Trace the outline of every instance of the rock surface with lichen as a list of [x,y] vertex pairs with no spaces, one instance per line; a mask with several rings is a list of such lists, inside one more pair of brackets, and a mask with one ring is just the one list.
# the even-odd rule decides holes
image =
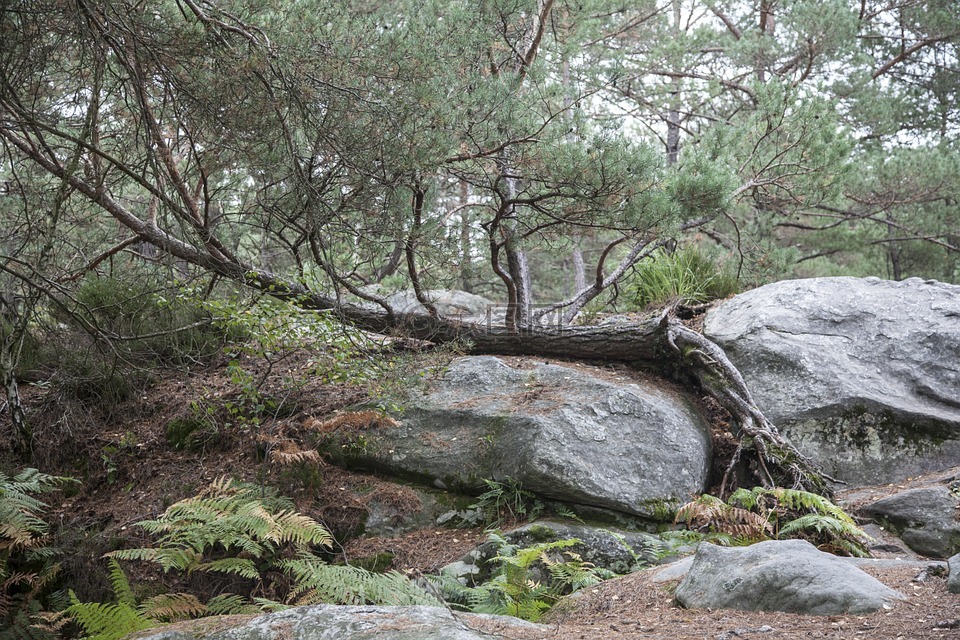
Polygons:
[[960,286],[916,279],[894,282],[870,278],[837,277],[777,282],[736,296],[708,313],[703,333],[719,344],[742,373],[759,407],[801,451],[822,465],[832,475],[855,485],[886,483],[953,466],[960,454]]
[[340,430],[327,435],[318,447],[326,454],[347,465],[426,480],[441,488],[472,491],[484,488],[483,479],[516,481],[528,492],[570,503],[603,508],[655,519],[669,518],[670,508],[705,490],[710,461],[711,441],[707,424],[691,400],[668,386],[638,379],[622,379],[594,367],[524,361],[521,366],[493,356],[463,357],[452,362],[440,379],[408,395],[394,414],[395,423],[384,423],[365,430]]
[[207,622],[203,620],[136,635],[137,640],[258,640],[278,640],[282,638],[305,640],[491,640],[514,637],[518,630],[537,630],[545,627],[509,617],[459,613],[455,616],[448,608],[420,606],[407,607],[318,605],[294,608],[257,617],[241,616],[224,617],[213,620],[220,628],[210,629]]
[[759,611],[779,611],[811,615],[864,614],[891,607],[905,597],[861,570],[833,555],[820,551],[806,540],[778,540],[758,543],[747,547],[726,548],[707,543],[700,544],[688,571],[676,590],[677,601],[687,608],[714,608]]

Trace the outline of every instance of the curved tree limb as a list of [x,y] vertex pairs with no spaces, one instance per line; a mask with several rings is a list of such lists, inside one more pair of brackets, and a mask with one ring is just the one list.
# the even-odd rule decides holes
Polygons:
[[731,414],[739,429],[739,443],[728,465],[721,484],[721,495],[736,482],[734,475],[743,463],[753,463],[751,471],[764,487],[787,486],[831,497],[832,491],[829,483],[838,481],[826,474],[788,442],[757,406],[742,376],[720,347],[701,334],[685,327],[669,309],[662,317],[660,324],[665,333],[665,339],[670,348],[678,355],[688,371],[693,374],[703,389]]

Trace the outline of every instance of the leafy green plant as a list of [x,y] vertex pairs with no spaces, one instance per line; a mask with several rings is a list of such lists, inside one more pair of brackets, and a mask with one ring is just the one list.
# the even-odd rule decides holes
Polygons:
[[581,559],[579,555],[566,549],[580,543],[576,538],[541,543],[524,548],[510,543],[498,533],[491,533],[489,541],[496,545],[497,555],[489,561],[498,565],[490,580],[476,586],[464,586],[454,576],[442,575],[432,579],[447,601],[454,606],[474,612],[514,616],[535,622],[563,596],[613,576],[610,572],[599,569]]
[[521,482],[508,477],[500,481],[485,479],[483,481],[487,487],[487,491],[479,495],[474,504],[469,505],[468,510],[477,510],[483,514],[483,519],[488,527],[497,527],[506,522],[516,522],[526,520],[534,520],[544,511],[545,505],[535,494],[523,488]]
[[48,545],[49,526],[41,517],[47,505],[34,496],[60,489],[72,479],[44,474],[33,468],[28,468],[11,477],[0,472],[0,624],[0,638],[53,638],[40,615],[45,591],[51,587],[59,571],[59,564],[55,561],[58,551]]
[[779,539],[792,538],[803,538],[828,552],[868,558],[867,544],[870,540],[869,536],[857,526],[854,520],[839,507],[820,495],[796,489],[755,487],[749,490],[740,488],[729,497],[729,503],[766,513],[772,525],[775,537]]
[[395,571],[376,573],[356,566],[346,565],[328,565],[310,555],[282,562],[280,566],[293,577],[295,585],[287,599],[290,604],[296,606],[322,603],[357,604],[374,603],[386,605],[438,605],[437,599],[431,596],[404,575]]
[[683,523],[701,535],[703,539],[725,545],[743,545],[770,539],[802,538],[809,541],[825,551],[861,557],[870,556],[866,546],[870,539],[844,511],[825,498],[816,494],[796,489],[756,487],[752,489],[740,489],[733,493],[726,502],[706,494],[680,508],[675,521]]
[[203,306],[201,301],[202,291],[198,288],[168,284],[168,277],[164,274],[139,273],[135,278],[121,276],[109,277],[89,276],[82,281],[76,292],[77,307],[69,321],[82,327],[96,327],[103,337],[123,336],[124,340],[115,347],[122,349],[124,357],[168,364],[184,364],[199,361],[219,351],[228,335],[214,325],[212,316]]
[[128,580],[116,560],[110,559],[110,577],[116,601],[115,603],[81,603],[71,591],[71,605],[65,613],[82,628],[85,634],[82,640],[118,640],[131,633],[157,626],[157,622],[152,620],[140,611]]
[[232,574],[259,582],[255,591],[264,591],[267,572],[274,567],[288,547],[299,553],[309,553],[310,545],[329,546],[334,541],[326,529],[310,518],[295,512],[290,501],[255,485],[233,481],[225,477],[214,482],[203,493],[171,505],[159,518],[137,523],[147,532],[159,536],[155,547],[113,551],[108,556],[123,560],[142,560],[158,564],[164,571],[175,570],[189,572],[199,571]]
[[725,264],[721,264],[697,248],[692,246],[680,248],[672,253],[658,251],[635,267],[634,274],[625,285],[628,300],[639,309],[665,305],[678,301],[683,304],[700,303],[729,296],[739,291],[736,272]]
[[[216,325],[226,332],[254,338],[238,340],[232,346],[236,355],[244,354],[274,360],[294,349],[309,347],[317,354],[313,361],[314,375],[325,382],[362,382],[375,379],[378,371],[376,362],[365,353],[375,345],[365,334],[342,323],[328,313],[299,308],[292,304],[265,297],[253,299],[206,300],[202,305],[212,316]],[[231,372],[232,377],[237,376],[237,384],[250,385],[250,380],[243,379],[244,371]]]

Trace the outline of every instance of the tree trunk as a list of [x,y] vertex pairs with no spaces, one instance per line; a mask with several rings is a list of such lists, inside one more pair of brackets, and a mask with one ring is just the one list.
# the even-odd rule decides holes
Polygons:
[[572,261],[574,288],[574,294],[587,288],[586,279],[585,263],[581,246],[581,240],[579,236],[574,237],[574,245],[572,251]]
[[23,455],[28,454],[32,437],[23,409],[19,393],[15,370],[19,360],[25,335],[25,321],[22,317],[23,309],[18,307],[16,293],[0,292],[0,383],[3,387],[5,396],[5,408],[10,420],[12,449],[18,454]]

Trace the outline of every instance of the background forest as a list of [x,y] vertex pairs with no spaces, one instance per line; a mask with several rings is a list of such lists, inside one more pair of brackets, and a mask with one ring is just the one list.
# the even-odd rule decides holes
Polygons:
[[[10,486],[27,495],[58,484],[46,476],[16,480],[15,470],[50,458],[20,401],[25,381],[106,411],[144,388],[158,367],[194,368],[228,344],[269,357],[306,332],[324,349],[323,376],[364,382],[378,377],[361,335],[345,328],[344,319],[377,331],[398,324],[390,294],[409,290],[436,316],[428,290],[459,289],[492,299],[509,333],[550,322],[588,325],[601,314],[647,311],[678,300],[691,305],[784,278],[844,275],[960,281],[960,7],[954,0],[268,0],[0,0],[0,365]],[[237,366],[230,375],[242,393],[237,415],[263,415],[257,377]],[[0,547],[4,568],[14,549],[41,548],[25,523],[26,537]],[[33,524],[39,505],[26,504]]]

